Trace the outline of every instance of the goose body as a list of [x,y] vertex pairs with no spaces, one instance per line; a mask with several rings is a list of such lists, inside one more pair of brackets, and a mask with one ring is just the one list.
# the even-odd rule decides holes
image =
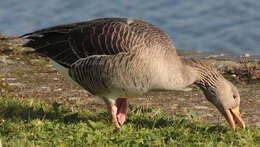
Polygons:
[[[157,90],[176,90],[181,89],[193,83],[197,84],[203,91],[209,101],[213,103],[228,120],[232,117],[233,121],[238,121],[243,128],[244,124],[241,117],[232,113],[228,116],[225,111],[231,109],[238,107],[240,100],[234,101],[233,97],[234,93],[239,96],[235,87],[227,81],[210,65],[204,61],[196,59],[183,59],[178,56],[172,41],[167,34],[155,26],[143,21],[126,18],[102,18],[78,23],[56,26],[36,31],[22,36],[30,41],[23,46],[34,48],[36,52],[50,58],[57,70],[67,78],[88,91],[92,94],[101,98],[105,101],[108,106],[108,111],[116,127],[120,127],[118,123],[123,124],[125,120],[127,109],[127,99],[142,95],[150,91]],[[231,88],[226,93],[222,94],[217,92],[221,86]],[[223,103],[229,103],[220,105],[218,101],[222,101],[221,97],[229,96],[230,93],[231,98],[223,98]],[[232,127],[232,119],[230,123]]]

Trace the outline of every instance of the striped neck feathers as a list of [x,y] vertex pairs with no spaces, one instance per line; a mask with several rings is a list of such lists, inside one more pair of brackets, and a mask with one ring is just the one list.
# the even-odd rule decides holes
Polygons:
[[186,58],[182,58],[182,60],[183,64],[192,68],[197,74],[197,78],[195,82],[193,83],[202,89],[205,95],[211,94],[215,95],[216,89],[219,88],[219,83],[224,80],[225,81],[224,77],[214,68],[211,64],[204,60],[191,58],[187,59]]

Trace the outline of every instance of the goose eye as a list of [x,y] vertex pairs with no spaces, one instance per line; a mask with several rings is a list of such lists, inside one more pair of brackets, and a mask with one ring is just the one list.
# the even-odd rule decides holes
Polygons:
[[237,99],[237,96],[235,95],[232,96],[234,97],[232,98]]

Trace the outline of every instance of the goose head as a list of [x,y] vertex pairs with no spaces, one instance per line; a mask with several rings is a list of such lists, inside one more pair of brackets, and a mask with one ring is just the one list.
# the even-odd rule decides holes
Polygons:
[[241,128],[245,128],[245,124],[241,116],[239,111],[240,101],[240,96],[238,91],[236,87],[230,82],[223,78],[220,79],[222,80],[216,80],[214,84],[212,85],[207,84],[203,86],[202,85],[198,86],[201,87],[202,90],[207,99],[208,100],[213,104],[214,104],[221,114],[225,117],[229,124],[232,129],[235,130],[235,123],[237,123]]

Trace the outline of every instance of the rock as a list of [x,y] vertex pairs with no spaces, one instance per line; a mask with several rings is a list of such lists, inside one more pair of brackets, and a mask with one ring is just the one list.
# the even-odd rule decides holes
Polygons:
[[204,104],[208,103],[208,102],[203,100],[202,103]]
[[208,113],[207,116],[209,117],[213,117],[213,115]]
[[186,99],[182,98],[178,98],[179,101],[184,101]]
[[42,86],[41,88],[45,90],[42,92],[48,92],[52,89],[49,87]]
[[53,78],[54,81],[58,81],[60,79],[58,78]]
[[6,78],[7,81],[14,81],[18,79],[15,78]]
[[67,99],[70,101],[75,101],[79,98],[75,97],[72,97]]
[[9,86],[16,86],[23,87],[25,85],[23,84],[18,82],[16,83],[8,83]]
[[15,62],[13,61],[9,59],[8,60],[8,56],[0,56],[0,62],[4,63],[5,64],[13,64]]
[[206,106],[195,106],[195,109],[203,109],[204,110],[209,108]]
[[62,89],[60,88],[56,89],[55,88],[54,92],[62,91]]

